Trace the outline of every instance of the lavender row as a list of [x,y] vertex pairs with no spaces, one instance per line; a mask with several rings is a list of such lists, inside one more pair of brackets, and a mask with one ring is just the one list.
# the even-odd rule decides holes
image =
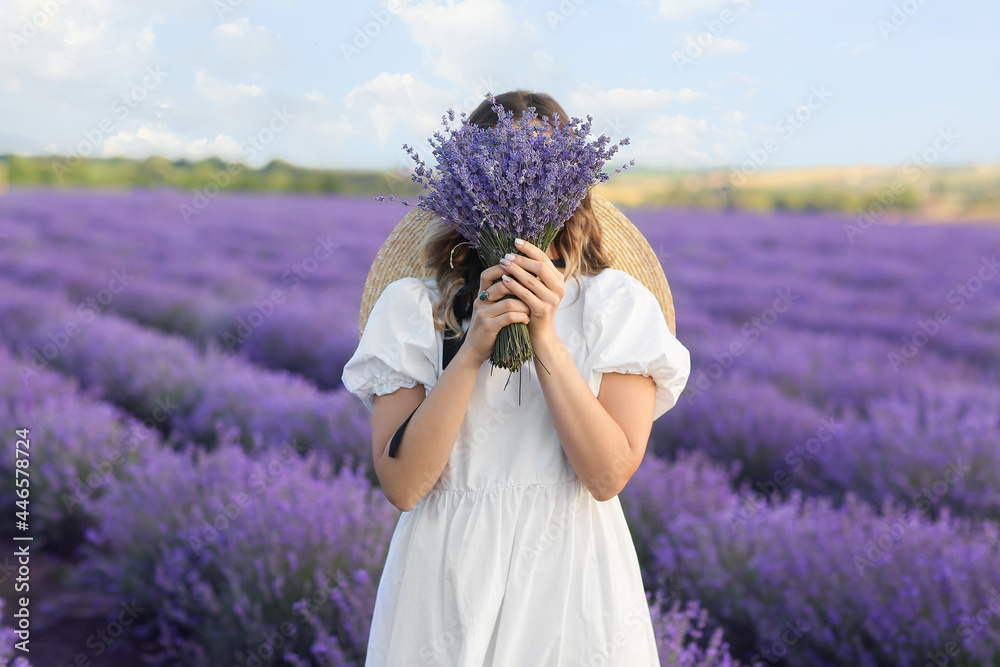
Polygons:
[[326,389],[338,386],[343,366],[356,345],[361,288],[374,253],[372,228],[379,227],[385,236],[402,213],[394,208],[373,213],[358,200],[250,195],[220,198],[189,226],[172,219],[185,195],[168,191],[136,191],[126,195],[14,192],[0,200],[0,229],[6,236],[0,247],[0,277],[65,295],[75,306],[97,313],[116,313],[170,333],[179,334],[203,344],[213,341],[228,352],[239,352],[255,364],[302,374]]
[[[228,440],[212,452],[160,450],[152,454],[129,482],[116,485],[98,501],[101,522],[89,535],[88,558],[76,582],[99,585],[148,609],[140,624],[155,628],[159,640],[158,659],[186,664],[234,664],[287,664],[326,667],[359,667],[363,664],[378,582],[398,513],[357,469],[342,468],[336,473],[323,458],[282,449],[253,457]],[[736,667],[720,631],[713,632],[705,649],[698,645],[708,618],[696,603],[666,607],[660,595],[650,602],[663,664],[696,667]],[[448,645],[429,636],[429,647]]]
[[718,373],[712,373],[715,357],[705,357],[704,348],[713,348],[713,338],[698,338],[692,345],[692,379],[668,419],[655,423],[652,441],[656,452],[669,455],[681,450],[699,450],[720,461],[738,460],[742,465],[740,478],[761,494],[786,496],[791,489],[841,499],[849,491],[877,506],[888,497],[908,504],[933,517],[946,508],[959,514],[1000,519],[1000,450],[996,446],[1000,425],[1000,389],[960,364],[948,364],[929,354],[920,365],[893,377],[879,371],[878,364],[889,344],[874,338],[857,338],[848,346],[838,336],[784,332],[781,336],[761,342]]
[[126,409],[141,419],[154,419],[174,442],[192,440],[212,445],[221,429],[236,428],[245,447],[275,446],[284,442],[322,450],[339,461],[368,461],[370,428],[364,408],[345,390],[324,393],[300,377],[283,372],[261,370],[214,348],[202,354],[186,339],[152,331],[113,315],[80,314],[55,295],[4,283],[0,300],[0,334],[19,350],[26,362],[18,365],[25,384],[33,382],[39,372],[51,367],[76,377],[83,388],[97,392],[102,399]]
[[10,434],[27,429],[29,446],[24,452],[29,462],[28,486],[15,487],[15,457],[6,455],[0,463],[0,510],[7,516],[14,516],[18,500],[28,500],[30,534],[36,547],[70,557],[82,543],[85,531],[95,523],[94,502],[112,484],[127,478],[149,450],[163,445],[155,420],[141,422],[113,406],[79,392],[77,383],[50,370],[41,371],[30,383],[24,383],[18,372],[24,362],[0,346],[0,432]]
[[[348,198],[303,196],[219,196],[190,226],[173,219],[183,195],[170,191],[135,191],[127,195],[15,192],[0,201],[0,222],[9,238],[0,248],[0,274],[67,294],[73,302],[86,302],[128,282],[104,307],[151,326],[243,350],[254,363],[304,374],[327,388],[337,386],[340,368],[356,342],[356,321],[362,283],[381,241],[407,209]],[[880,337],[891,344],[880,367],[889,374],[921,362],[927,351],[997,371],[1000,346],[1000,280],[995,279],[1000,233],[995,228],[966,226],[873,225],[861,234],[849,234],[850,219],[819,215],[772,215],[636,210],[628,213],[656,249],[671,282],[684,341],[708,331],[730,343],[754,337],[780,339],[775,333],[781,327]]]
[[742,330],[766,336],[775,315],[780,325],[845,335],[867,334],[880,336],[894,346],[895,357],[882,363],[887,371],[914,363],[928,350],[951,360],[969,361],[1000,372],[1000,298],[1000,228],[982,225],[871,225],[857,235],[850,229],[853,219],[819,214],[777,214],[717,213],[686,211],[636,210],[627,212],[658,253],[671,284],[678,316],[678,337],[691,336],[685,320],[693,313],[703,313],[728,325],[729,337],[746,342]]
[[880,512],[850,496],[841,509],[834,509],[826,499],[805,500],[797,493],[787,502],[767,502],[750,493],[731,491],[731,473],[711,464],[701,455],[684,455],[673,464],[649,456],[621,494],[647,582],[670,590],[677,597],[698,599],[724,626],[735,656],[794,666],[824,667],[844,664],[905,667],[924,663],[929,656],[943,655],[951,664],[972,665],[999,658],[995,648],[1000,641],[995,619],[1000,610],[1000,524],[942,517],[934,521],[896,505],[884,505]]
[[280,652],[308,657],[316,637],[307,620],[310,612],[338,637],[336,650],[352,665],[363,653],[376,585],[398,512],[371,486],[362,471],[344,467],[335,472],[325,459],[309,452],[304,459],[292,446],[277,448],[252,457],[227,437],[215,451],[161,449],[154,453],[129,483],[115,486],[99,501],[100,524],[91,534],[81,581],[108,587],[113,593],[152,609],[145,622],[153,622],[159,633],[161,658],[184,664],[231,664],[237,652],[246,662],[255,655],[272,665],[275,644],[282,644]]

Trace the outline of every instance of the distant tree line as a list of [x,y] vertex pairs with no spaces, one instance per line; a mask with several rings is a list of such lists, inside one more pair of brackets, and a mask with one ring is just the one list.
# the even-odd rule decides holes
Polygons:
[[[823,176],[804,182],[799,178],[734,181],[729,170],[631,170],[598,187],[614,202],[627,206],[669,206],[704,209],[759,211],[828,212],[876,218],[891,212],[950,218],[1000,219],[1000,167],[974,166],[966,167],[937,167],[914,176],[892,168],[874,168],[866,177],[851,185],[836,176]],[[307,168],[276,159],[259,169],[210,157],[201,161],[171,160],[156,156],[144,159],[0,155],[0,192],[9,187],[168,187],[200,191],[213,184],[226,192],[242,190],[411,196],[421,191],[405,170],[364,170]]]

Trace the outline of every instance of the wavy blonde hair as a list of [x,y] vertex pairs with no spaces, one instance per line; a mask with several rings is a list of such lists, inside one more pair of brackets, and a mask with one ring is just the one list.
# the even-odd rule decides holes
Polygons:
[[[460,235],[440,218],[435,218],[426,226],[421,251],[421,261],[426,272],[436,280],[440,298],[434,306],[434,327],[459,338],[464,332],[453,310],[454,299],[465,284],[470,268],[477,260],[475,253]],[[578,280],[580,275],[596,275],[611,265],[613,259],[606,254],[602,246],[602,228],[591,205],[590,191],[553,239],[552,246],[565,264],[562,270],[564,281],[572,279]],[[550,117],[558,112],[560,124],[564,125],[570,120],[561,106],[546,94],[517,90],[494,96],[505,110],[514,110],[514,119],[518,120],[529,107],[534,107],[537,115]],[[469,116],[469,121],[481,127],[493,127],[499,121],[488,100],[481,103]]]

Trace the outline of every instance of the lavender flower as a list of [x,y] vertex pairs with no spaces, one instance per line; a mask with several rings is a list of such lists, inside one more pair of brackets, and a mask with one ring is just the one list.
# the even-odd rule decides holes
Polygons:
[[159,630],[160,656],[171,664],[282,664],[293,655],[305,664],[325,638],[326,647],[346,657],[342,665],[354,667],[363,663],[378,579],[399,513],[365,477],[363,469],[336,469],[314,451],[305,457],[275,446],[254,456],[248,456],[229,433],[212,453],[188,447],[178,451],[165,447],[150,453],[149,459],[135,467],[133,480],[113,486],[96,504],[101,523],[88,534],[88,553],[80,576],[148,609],[137,624]]
[[[603,134],[591,143],[587,141],[593,118],[588,115],[585,124],[575,117],[563,124],[557,115],[539,117],[531,107],[515,123],[513,111],[505,110],[491,94],[489,99],[499,119],[495,127],[479,128],[464,115],[457,130],[448,126],[455,117],[452,110],[441,120],[448,133],[436,132],[429,141],[439,164],[430,169],[411,146],[403,146],[416,164],[413,179],[431,192],[419,195],[417,206],[434,213],[456,228],[474,248],[490,250],[483,262],[496,263],[504,253],[514,251],[513,237],[539,241],[543,249],[580,203],[592,186],[609,179],[602,167],[628,139],[609,145],[610,139]],[[509,245],[487,245],[491,239],[510,241]]]
[[[456,116],[451,108],[441,120],[446,132],[435,132],[429,141],[438,166],[429,168],[412,146],[402,145],[416,164],[412,179],[430,194],[419,194],[416,206],[436,214],[452,226],[476,249],[485,266],[496,265],[505,253],[516,252],[514,238],[522,238],[544,250],[594,185],[610,178],[601,168],[628,139],[612,145],[606,134],[588,142],[593,118],[588,115],[585,123],[575,117],[563,124],[557,114],[540,118],[530,106],[516,123],[513,111],[505,110],[492,94],[487,96],[499,119],[495,127],[479,128],[463,112],[459,128],[450,127]],[[513,371],[534,357],[526,325],[517,323],[505,326],[498,335],[491,361],[493,365]]]

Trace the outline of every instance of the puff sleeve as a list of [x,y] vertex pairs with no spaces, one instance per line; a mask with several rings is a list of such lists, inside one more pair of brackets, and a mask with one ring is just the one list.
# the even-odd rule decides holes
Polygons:
[[433,324],[432,305],[428,286],[417,278],[406,277],[387,285],[373,307],[356,351],[346,364],[342,374],[342,382],[349,391],[362,400],[369,411],[373,409],[373,396],[389,394],[401,387],[414,387],[420,382],[428,393],[437,380],[438,340]]
[[596,277],[584,305],[583,320],[588,349],[585,366],[592,374],[614,372],[650,376],[656,384],[654,420],[672,408],[686,385],[691,369],[690,352],[670,331],[655,296],[637,279],[624,271],[608,268]]

